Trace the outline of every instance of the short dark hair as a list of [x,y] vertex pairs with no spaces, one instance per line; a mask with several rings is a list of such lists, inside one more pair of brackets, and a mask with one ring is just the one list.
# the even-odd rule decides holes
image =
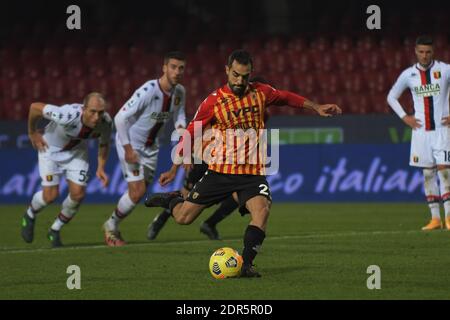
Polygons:
[[426,35],[422,35],[418,37],[417,37],[416,41],[416,45],[427,45],[432,46],[433,44],[433,40],[431,36]]
[[232,65],[233,61],[237,61],[239,64],[246,65],[250,64],[251,65],[251,69],[253,69],[253,61],[251,57],[250,53],[245,50],[240,49],[232,52],[228,58],[228,67],[230,67]]
[[170,59],[174,59],[182,61],[186,61],[185,54],[180,51],[172,51],[167,53],[166,53],[164,57],[164,64],[167,64]]

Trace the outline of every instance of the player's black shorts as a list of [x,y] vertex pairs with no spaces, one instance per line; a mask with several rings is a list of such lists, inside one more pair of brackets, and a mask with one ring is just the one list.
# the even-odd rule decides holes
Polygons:
[[186,199],[187,201],[208,206],[214,204],[218,203],[229,197],[234,192],[236,192],[239,200],[240,212],[243,215],[249,212],[245,206],[247,201],[252,198],[259,195],[264,196],[272,202],[269,186],[265,176],[257,175],[246,175],[226,174],[218,173],[214,171],[208,170],[200,180],[196,183]]
[[208,169],[208,165],[204,162],[201,164],[194,164],[192,168],[187,174],[184,181],[184,188],[189,191],[192,190],[193,186],[200,180]]

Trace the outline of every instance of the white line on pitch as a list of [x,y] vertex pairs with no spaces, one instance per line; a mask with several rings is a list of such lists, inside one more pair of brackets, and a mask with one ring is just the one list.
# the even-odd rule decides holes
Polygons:
[[[418,233],[424,233],[423,231],[417,230],[408,230],[406,231],[381,231],[359,232],[331,233],[309,234],[304,235],[270,236],[265,240],[305,239],[314,238],[322,238],[345,237],[350,236],[373,235],[405,234]],[[105,245],[92,245],[90,246],[74,246],[72,247],[68,246],[56,249],[50,248],[22,249],[17,249],[4,247],[0,249],[0,254],[34,253],[43,252],[65,252],[69,250],[79,250],[102,249],[108,249],[115,250]],[[162,242],[136,243],[130,243],[123,248],[134,247],[156,246],[173,245],[189,245],[203,243],[213,241],[205,239],[205,240],[178,241]],[[231,242],[242,241],[242,238],[226,239],[220,242],[216,244]]]

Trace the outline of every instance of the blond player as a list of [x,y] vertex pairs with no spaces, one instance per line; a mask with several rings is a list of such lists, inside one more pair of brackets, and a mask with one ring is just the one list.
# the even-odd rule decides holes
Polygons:
[[[83,104],[67,104],[62,106],[40,103],[33,103],[30,108],[28,124],[29,137],[34,148],[38,150],[39,171],[42,182],[42,190],[34,194],[30,204],[22,220],[22,237],[28,243],[32,243],[34,236],[34,228],[37,214],[48,205],[56,200],[59,195],[60,176],[65,175],[69,188],[69,193],[63,202],[61,210],[48,232],[48,237],[53,247],[63,246],[59,235],[61,228],[72,219],[77,212],[85,194],[89,168],[87,138],[99,138],[98,164],[95,176],[100,179],[105,188],[108,183],[108,177],[104,170],[105,165],[108,157],[110,138],[112,127],[112,120],[105,110],[105,99],[98,93],[90,93],[84,100]],[[50,120],[44,131],[43,135],[36,129],[38,121],[42,118]]]
[[[403,71],[390,91],[387,98],[389,105],[404,122],[413,129],[410,153],[410,166],[419,167],[423,169],[425,193],[432,217],[430,222],[421,230],[434,230],[443,228],[440,213],[440,202],[443,202],[445,213],[445,228],[450,231],[450,132],[449,101],[450,65],[433,59],[433,39],[427,36],[419,36],[416,41],[415,51],[417,63]],[[408,87],[414,100],[414,115],[408,115],[397,100]]]

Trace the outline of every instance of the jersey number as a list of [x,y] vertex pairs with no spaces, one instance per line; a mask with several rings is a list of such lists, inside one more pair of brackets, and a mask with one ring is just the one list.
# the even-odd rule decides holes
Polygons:
[[259,186],[261,189],[259,193],[264,195],[267,196],[269,195],[268,190],[268,186],[264,184],[260,184]]
[[79,182],[83,182],[87,181],[87,172],[85,170],[81,170],[80,173],[81,179],[80,177]]
[[450,151],[444,151],[444,161],[449,162],[450,162]]

